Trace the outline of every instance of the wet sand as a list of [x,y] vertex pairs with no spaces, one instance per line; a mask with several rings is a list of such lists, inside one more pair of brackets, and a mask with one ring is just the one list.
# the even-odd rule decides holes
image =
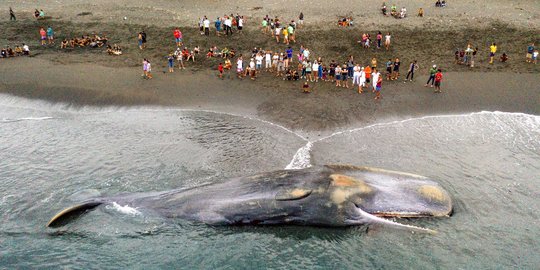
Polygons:
[[487,72],[450,72],[446,74],[442,94],[434,94],[433,89],[424,87],[427,76],[421,75],[413,82],[391,82],[383,85],[383,100],[375,101],[371,92],[359,94],[353,89],[337,88],[331,83],[312,83],[314,91],[310,94],[302,93],[298,82],[280,81],[266,74],[254,81],[248,79],[240,80],[228,73],[222,81],[215,72],[205,71],[181,71],[170,74],[160,70],[154,74],[154,79],[146,80],[141,78],[141,71],[137,68],[113,68],[90,64],[60,64],[45,60],[21,57],[12,59],[13,65],[0,65],[0,92],[31,98],[60,102],[76,107],[85,105],[100,106],[123,106],[156,105],[221,111],[259,117],[296,130],[325,131],[354,126],[363,126],[371,123],[429,115],[466,113],[485,110],[494,111],[521,112],[540,115],[540,89],[536,80],[537,74],[518,74]]
[[[0,59],[0,92],[26,97],[65,103],[70,106],[125,106],[154,105],[215,110],[255,116],[299,130],[331,130],[347,126],[359,126],[382,121],[427,115],[465,113],[486,110],[540,114],[540,87],[537,82],[540,65],[525,64],[524,57],[526,46],[540,37],[540,8],[535,1],[523,0],[510,2],[499,0],[490,1],[489,5],[470,0],[465,0],[443,9],[432,7],[434,1],[396,2],[399,7],[406,4],[410,17],[402,20],[381,16],[379,9],[381,2],[347,0],[340,5],[285,1],[260,2],[253,0],[244,0],[232,6],[220,1],[151,1],[113,1],[97,0],[90,3],[81,0],[29,3],[7,0],[5,10],[11,4],[18,15],[18,22],[0,21],[0,42],[14,46],[23,42],[30,44],[34,56]],[[396,81],[383,83],[383,99],[375,102],[371,92],[360,95],[351,89],[335,88],[332,83],[311,84],[314,93],[305,95],[300,92],[301,82],[286,82],[265,73],[254,81],[237,79],[233,73],[228,73],[223,81],[218,78],[215,69],[221,59],[205,59],[201,55],[195,63],[187,63],[187,69],[166,75],[166,55],[176,48],[172,39],[172,27],[181,26],[188,47],[199,45],[203,53],[211,46],[234,48],[247,55],[254,46],[282,52],[286,47],[258,31],[260,18],[265,15],[279,15],[286,20],[295,19],[300,9],[306,14],[306,26],[298,32],[298,43],[291,46],[297,52],[301,44],[311,49],[314,57],[322,56],[326,64],[332,59],[343,62],[352,54],[357,62],[366,65],[375,56],[381,65],[389,58],[400,57],[402,64],[402,79],[409,63],[416,58],[420,66],[415,82]],[[110,42],[122,45],[124,55],[117,57],[108,56],[103,49],[80,48],[61,50],[56,46],[39,47],[37,38],[39,26],[53,25],[58,40],[95,32],[110,37]],[[195,26],[198,16],[207,15],[211,18],[233,12],[249,17],[244,34],[230,37],[201,36]],[[391,50],[363,49],[355,42],[364,31],[374,35],[376,31],[391,32],[393,37]],[[455,49],[464,47],[468,41],[481,48],[474,69],[453,63]],[[443,94],[434,94],[431,88],[423,87],[428,69],[434,63],[444,70]],[[495,41],[499,43],[499,55],[506,51],[510,58],[508,63],[488,64],[488,45]],[[145,57],[152,60],[155,74],[153,80],[142,80],[140,62]],[[145,29],[149,37],[148,49],[141,51],[136,46],[136,32]],[[346,29],[337,27],[335,23],[339,16],[354,16],[356,26]],[[30,16],[35,6],[46,9],[47,19],[37,21]],[[424,7],[426,15],[423,19],[414,16],[418,7]]]

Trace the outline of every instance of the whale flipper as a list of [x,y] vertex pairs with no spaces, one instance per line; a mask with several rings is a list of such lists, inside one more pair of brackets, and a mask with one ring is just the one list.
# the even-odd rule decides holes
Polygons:
[[65,209],[58,213],[47,223],[47,227],[59,227],[64,225],[68,223],[72,220],[77,218],[98,206],[104,202],[98,201],[89,201]]

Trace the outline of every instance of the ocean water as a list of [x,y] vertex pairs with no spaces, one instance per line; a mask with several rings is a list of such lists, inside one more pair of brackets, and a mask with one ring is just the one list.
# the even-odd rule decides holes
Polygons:
[[[339,130],[325,138],[295,132],[276,124],[249,117],[212,112],[161,108],[76,108],[0,95],[0,269],[39,268],[74,268],[91,269],[124,268],[147,269],[162,268],[185,269],[350,269],[373,268],[400,269],[537,269],[540,262],[540,117],[518,113],[482,112],[460,115],[433,116],[385,122],[349,130]],[[149,216],[130,206],[115,204],[100,208],[59,229],[46,229],[45,224],[58,211],[88,197],[122,193],[166,190],[222,181],[230,177],[286,168],[291,169],[332,162],[377,167],[420,174],[437,180],[452,195],[456,211],[452,217],[433,219],[404,219],[399,222],[436,229],[437,235],[420,234],[378,226],[363,226],[347,228],[327,228],[288,226],[258,227],[215,227]]]

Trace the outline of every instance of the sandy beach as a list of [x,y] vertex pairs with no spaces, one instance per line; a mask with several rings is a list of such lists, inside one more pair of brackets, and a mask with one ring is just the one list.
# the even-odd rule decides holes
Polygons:
[[[382,2],[364,1],[346,1],[339,5],[326,5],[304,1],[273,1],[261,4],[257,1],[237,1],[234,5],[211,1],[154,1],[150,4],[143,1],[94,1],[90,4],[78,1],[40,1],[31,4],[8,0],[0,11],[8,15],[8,5],[13,7],[18,17],[17,22],[10,22],[5,15],[1,22],[0,44],[16,45],[25,42],[32,47],[32,57],[0,58],[0,91],[18,96],[41,99],[73,105],[120,106],[157,105],[215,110],[256,116],[299,130],[331,130],[339,127],[364,125],[387,119],[400,119],[416,116],[473,112],[485,110],[540,114],[540,89],[538,82],[539,65],[525,64],[525,51],[528,44],[539,41],[540,9],[534,1],[490,1],[489,5],[467,0],[441,8],[434,7],[432,1],[418,1],[411,4],[396,0],[397,6],[407,5],[409,17],[401,20],[382,16],[379,9]],[[204,52],[211,46],[235,48],[239,53],[248,54],[254,46],[282,52],[287,46],[277,43],[258,29],[263,15],[278,15],[286,21],[297,18],[300,9],[306,16],[306,26],[298,32],[298,43],[292,46],[296,53],[301,44],[311,49],[314,56],[343,63],[352,54],[356,62],[366,65],[376,56],[381,66],[388,58],[400,58],[403,66],[400,81],[383,82],[383,100],[374,101],[372,92],[360,94],[351,89],[337,88],[331,83],[312,83],[313,94],[301,94],[301,82],[287,82],[264,73],[254,81],[237,79],[233,72],[226,72],[224,80],[219,79],[215,70],[221,59],[204,59]],[[243,34],[230,37],[201,36],[196,26],[198,17],[207,15],[211,18],[232,12],[246,15],[248,21]],[[176,25],[182,29],[187,47],[200,46],[203,53],[195,63],[187,63],[187,69],[170,74],[166,73],[166,55],[176,48],[171,33]],[[123,48],[124,55],[116,57],[107,55],[103,49],[79,48],[63,50],[58,48],[59,40],[91,33],[105,35]],[[363,49],[356,43],[362,32],[373,34],[377,31],[392,32],[393,42],[391,50]],[[467,41],[480,48],[475,68],[454,64],[454,49],[466,47]],[[443,94],[433,94],[432,89],[424,87],[429,67],[435,63],[444,70]],[[38,27],[54,26],[57,39],[57,45],[39,47]],[[510,59],[507,63],[488,64],[489,45],[497,41],[501,53],[506,52]],[[141,76],[141,58],[150,58],[154,64],[154,80],[142,80]],[[408,64],[417,59],[420,67],[413,82],[403,82]],[[140,52],[136,43],[136,33],[144,29],[149,35],[148,48]],[[341,28],[335,24],[341,16],[354,16],[355,27]],[[43,8],[48,16],[43,21],[32,18],[34,8]],[[415,17],[418,7],[424,7],[426,14],[424,18]]]

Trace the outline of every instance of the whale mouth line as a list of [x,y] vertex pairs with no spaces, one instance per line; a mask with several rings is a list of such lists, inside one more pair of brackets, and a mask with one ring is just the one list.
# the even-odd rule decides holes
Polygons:
[[[372,214],[365,211],[355,203],[354,204],[357,211],[361,218],[368,222],[366,223],[389,225],[389,226],[403,229],[421,232],[433,234],[437,233],[436,231],[431,229],[408,224],[404,224],[385,218],[386,217],[406,217],[398,215],[394,216],[385,216],[381,217],[375,214]],[[420,216],[415,216],[418,217]]]

